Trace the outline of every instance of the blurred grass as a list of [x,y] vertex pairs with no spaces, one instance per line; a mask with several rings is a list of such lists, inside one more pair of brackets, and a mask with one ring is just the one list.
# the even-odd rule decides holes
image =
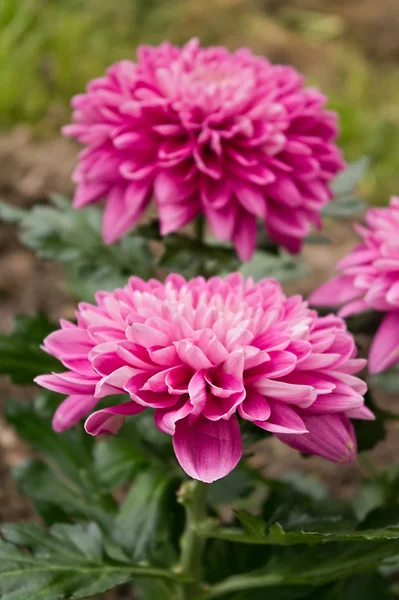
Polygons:
[[341,119],[341,144],[349,161],[365,154],[371,157],[372,167],[364,185],[364,195],[375,203],[386,203],[389,194],[399,192],[399,171],[397,167],[399,152],[399,71],[396,64],[373,64],[348,39],[344,23],[339,16],[290,8],[289,4],[272,17],[266,13],[266,3],[253,0],[136,0],[0,0],[0,128],[7,129],[20,122],[29,122],[37,135],[56,135],[61,123],[68,121],[70,96],[84,89],[89,79],[102,73],[106,67],[116,60],[133,56],[138,43],[159,43],[165,38],[179,44],[197,34],[205,44],[222,43],[232,48],[249,44],[255,52],[268,54],[274,60],[293,63],[306,73],[309,82],[322,88],[330,96],[330,106],[339,112]]

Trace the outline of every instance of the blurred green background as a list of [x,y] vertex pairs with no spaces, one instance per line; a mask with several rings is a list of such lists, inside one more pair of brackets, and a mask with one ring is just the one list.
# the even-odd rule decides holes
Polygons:
[[7,131],[20,123],[29,123],[34,135],[40,138],[58,136],[59,126],[69,120],[69,100],[74,93],[82,91],[90,78],[101,74],[108,65],[121,58],[134,58],[136,45],[142,43],[158,44],[166,38],[179,45],[195,35],[205,44],[223,44],[232,49],[245,45],[250,47],[257,53],[267,55],[273,62],[292,63],[305,74],[309,84],[319,86],[330,98],[330,106],[339,112],[341,119],[341,143],[348,161],[367,154],[371,160],[371,167],[363,186],[363,195],[373,203],[386,204],[389,194],[399,193],[399,38],[399,0],[261,0],[0,0],[0,128]]

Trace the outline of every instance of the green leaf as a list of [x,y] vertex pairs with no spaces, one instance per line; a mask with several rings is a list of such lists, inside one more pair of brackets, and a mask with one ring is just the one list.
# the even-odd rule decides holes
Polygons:
[[395,394],[399,392],[399,367],[397,366],[389,370],[376,375],[370,376],[370,383],[374,386],[380,387],[389,393]]
[[62,370],[62,366],[59,361],[40,349],[43,339],[56,328],[48,321],[47,317],[42,314],[38,314],[34,316],[19,316],[15,318],[13,333],[7,334],[0,334],[0,374],[9,376],[14,383],[19,384],[31,384],[36,376],[43,373]]
[[357,440],[358,451],[361,452],[372,449],[381,441],[385,439],[386,432],[385,423],[383,418],[378,418],[379,413],[379,409],[376,407],[370,390],[365,395],[365,405],[369,408],[376,414],[377,418],[373,421],[354,420],[353,423]]
[[248,495],[253,488],[253,478],[250,473],[249,473],[236,469],[222,479],[215,482],[208,486],[208,493],[207,497],[209,504],[216,506],[226,504],[230,504],[239,499]]
[[8,205],[0,204],[0,219],[11,221],[18,221],[21,229],[20,238],[22,243],[28,247],[34,249],[41,258],[57,260],[63,264],[68,275],[68,288],[79,297],[90,300],[98,289],[112,289],[125,285],[128,277],[132,274],[148,279],[153,275],[154,260],[147,241],[144,237],[133,234],[125,236],[121,241],[112,245],[104,245],[101,233],[101,211],[94,207],[77,210],[73,208],[70,201],[55,194],[52,198],[52,205],[34,205],[30,211],[19,211],[15,213]]
[[245,533],[251,537],[252,539],[263,540],[265,536],[266,524],[262,519],[250,513],[246,510],[234,511],[237,517],[243,526]]
[[[349,543],[360,542],[367,542],[393,540],[399,540],[399,526],[395,528],[385,529],[346,531],[327,530],[328,520],[324,524],[324,531],[308,529],[304,530],[285,531],[280,524],[275,523],[270,527],[268,532],[262,535],[246,530],[241,530],[237,528],[215,528],[214,525],[205,525],[199,528],[199,533],[207,537],[220,539],[247,544],[276,545],[288,546],[300,544],[324,544],[328,542],[345,542]],[[316,525],[320,524],[320,520],[314,524]]]
[[300,278],[307,274],[307,269],[305,264],[294,258],[286,253],[282,252],[276,255],[256,250],[251,261],[243,264],[239,270],[245,277],[252,276],[256,281],[268,277],[275,278],[281,281],[285,281]]
[[82,517],[99,522],[102,526],[110,527],[112,515],[116,512],[116,504],[111,495],[103,493],[103,488],[93,467],[93,450],[94,440],[88,436],[82,428],[71,429],[61,434],[52,431],[49,415],[49,404],[54,394],[44,393],[31,403],[8,402],[6,413],[7,421],[13,425],[19,436],[27,442],[49,462],[38,461],[30,461],[15,469],[15,476],[21,492],[31,497],[44,518],[53,523],[57,516],[56,508],[70,517]]
[[147,579],[143,581],[137,580],[134,585],[135,594],[134,598],[138,600],[176,600],[176,594],[175,587],[171,586],[170,582],[163,580],[155,580]]
[[67,522],[72,519],[80,518],[91,519],[105,526],[111,526],[111,518],[109,511],[105,511],[99,498],[91,489],[84,486],[78,487],[44,462],[39,460],[29,460],[14,468],[13,474],[20,492],[33,500],[39,513],[47,524],[51,525],[58,521]]
[[136,477],[130,490],[116,518],[113,531],[113,539],[132,555],[134,560],[143,560],[153,556],[170,562],[176,558],[171,541],[172,513],[174,517],[180,516],[180,512],[176,509],[176,499],[175,495],[176,489],[173,485],[175,480],[174,476],[162,469],[151,468],[139,473]]
[[115,436],[102,440],[94,446],[94,466],[99,482],[104,489],[112,490],[132,479],[134,473],[142,466],[147,465],[149,458],[147,454],[139,449],[137,445],[119,436]]
[[386,539],[382,541],[370,541],[360,547],[355,543],[350,544],[338,543],[309,547],[303,546],[299,549],[287,548],[281,548],[273,553],[263,568],[249,573],[233,576],[213,586],[206,597],[210,599],[223,596],[229,593],[245,590],[266,589],[273,586],[290,585],[311,585],[315,586],[355,575],[362,572],[375,570],[387,558],[395,555],[399,550],[399,538],[395,541]]
[[354,191],[365,175],[368,167],[369,167],[369,160],[367,157],[363,157],[347,165],[347,168],[338,175],[334,180],[331,185],[334,196],[344,196]]
[[336,218],[347,218],[365,209],[365,203],[355,196],[356,189],[360,181],[364,176],[369,163],[367,157],[363,157],[357,161],[349,164],[346,170],[339,174],[333,182],[331,186],[334,196],[332,201],[323,208],[323,215]]
[[23,220],[26,215],[26,211],[22,209],[10,205],[0,201],[0,220],[12,224],[19,223]]
[[82,598],[104,593],[108,589],[132,580],[136,577],[155,577],[179,579],[178,575],[156,568],[136,566],[110,559],[107,555],[103,537],[97,525],[90,523],[74,525],[54,525],[48,532],[36,524],[10,524],[1,527],[1,533],[5,541],[0,539],[0,595],[3,600],[61,600],[65,598]]

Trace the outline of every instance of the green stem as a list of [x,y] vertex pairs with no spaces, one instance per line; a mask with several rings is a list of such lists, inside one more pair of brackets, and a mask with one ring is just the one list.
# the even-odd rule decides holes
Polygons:
[[193,600],[200,591],[202,586],[201,582],[202,578],[202,560],[206,539],[197,533],[197,529],[206,517],[206,494],[207,488],[205,483],[193,480],[184,482],[181,487],[178,494],[178,501],[185,507],[186,521],[185,528],[180,542],[181,548],[181,559],[180,566],[182,573],[190,577],[194,583],[181,584],[179,591],[179,600]]

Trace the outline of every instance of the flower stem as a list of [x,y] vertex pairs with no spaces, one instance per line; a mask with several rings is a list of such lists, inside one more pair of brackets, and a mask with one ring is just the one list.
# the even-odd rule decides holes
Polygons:
[[202,570],[202,558],[206,540],[197,534],[197,526],[204,521],[206,517],[206,493],[207,489],[206,484],[195,480],[183,482],[178,494],[178,501],[185,507],[186,521],[185,528],[180,542],[181,550],[181,558],[180,567],[182,572],[192,578],[193,582],[182,584],[179,591],[179,600],[193,600],[201,590]]

